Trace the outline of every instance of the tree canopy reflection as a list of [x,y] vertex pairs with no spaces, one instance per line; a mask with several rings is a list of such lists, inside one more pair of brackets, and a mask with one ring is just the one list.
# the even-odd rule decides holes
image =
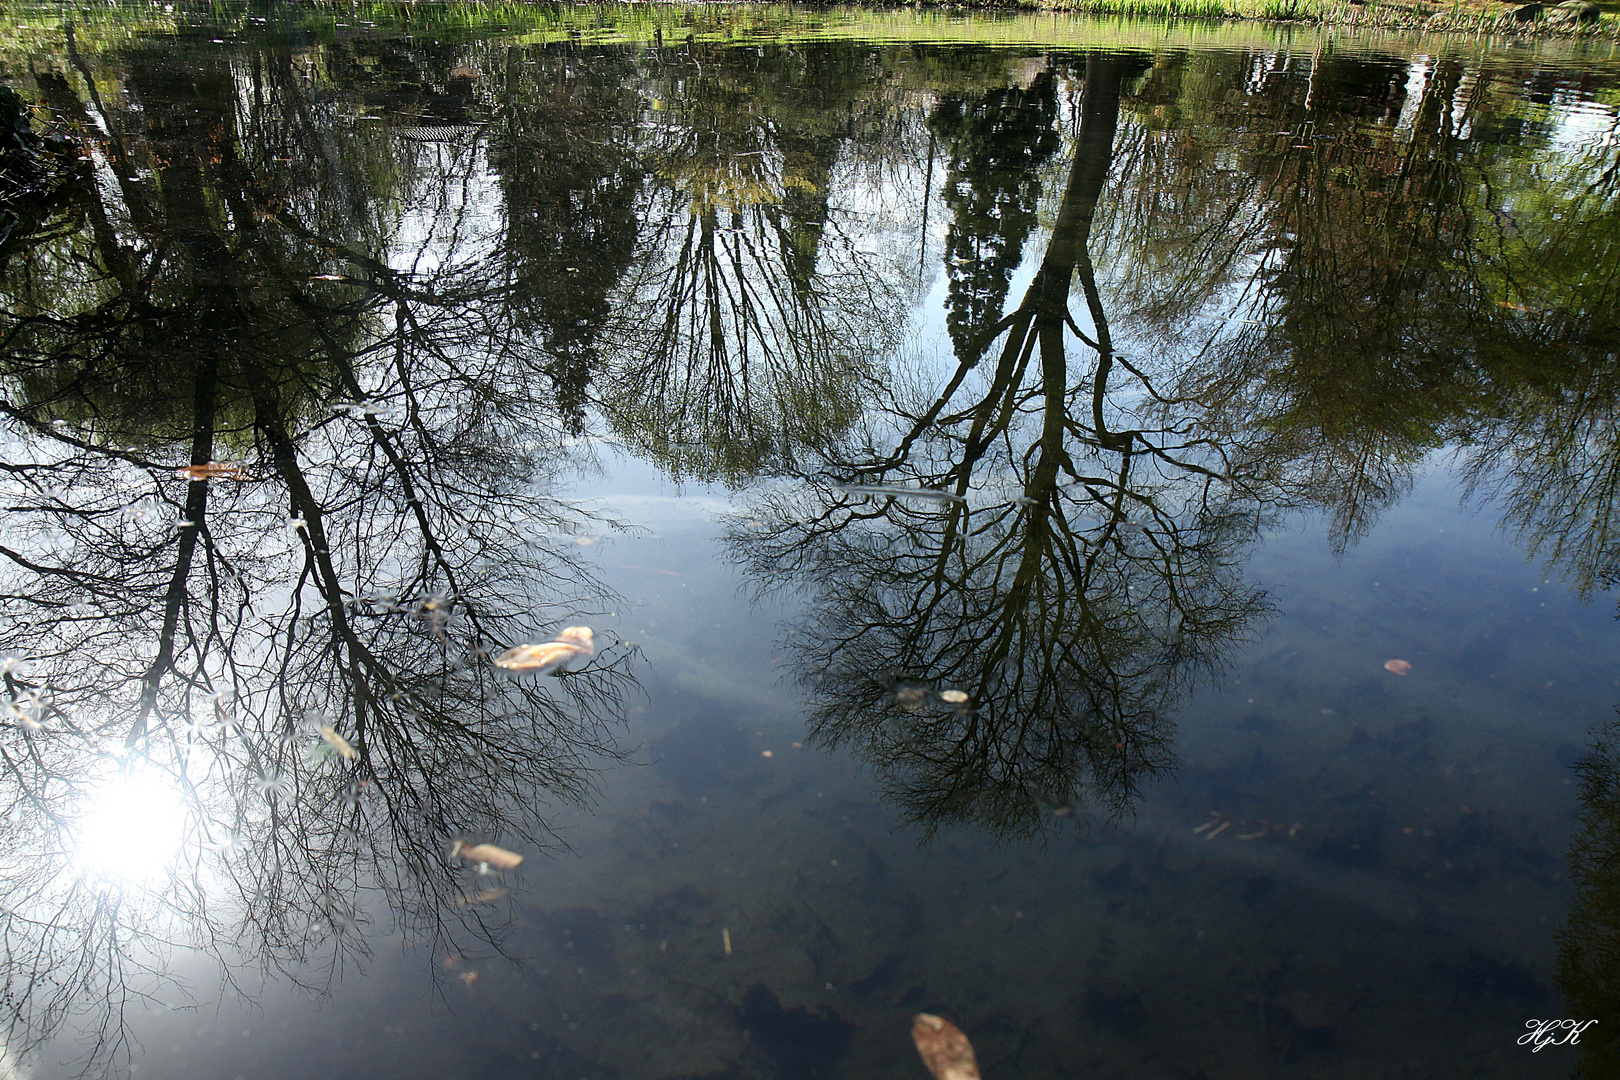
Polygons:
[[[1592,582],[1591,539],[1608,535],[1601,437],[1555,436],[1535,424],[1602,423],[1568,418],[1613,396],[1568,391],[1600,382],[1609,276],[1576,267],[1527,221],[1570,221],[1596,257],[1612,207],[1606,178],[1616,146],[1601,137],[1582,155],[1550,156],[1542,144],[1479,147],[1466,133],[1490,123],[1488,77],[1463,96],[1460,65],[1437,61],[1410,102],[1395,97],[1378,63],[1321,61],[1321,98],[1300,102],[1280,68],[1249,87],[1245,133],[1234,146],[1164,124],[1174,108],[1206,108],[1239,73],[1216,55],[1153,65],[1097,55],[1088,58],[1071,126],[1067,182],[1052,190],[1048,246],[1018,307],[1002,310],[995,273],[969,297],[962,275],[989,271],[968,253],[1012,250],[1026,194],[986,213],[970,187],[995,182],[996,169],[947,181],[949,318],[956,369],[913,374],[914,396],[873,388],[884,414],[827,458],[809,493],[776,492],[748,511],[763,535],[733,534],[733,551],[764,587],[790,583],[810,594],[811,614],[794,638],[802,677],[813,686],[817,737],[863,752],[911,816],[929,827],[970,820],[1007,835],[1038,831],[1040,808],[1096,804],[1118,813],[1135,799],[1137,779],[1172,764],[1169,717],[1189,686],[1263,618],[1267,605],[1234,568],[1263,525],[1279,512],[1321,507],[1339,550],[1363,535],[1435,449],[1460,446],[1477,491],[1494,485],[1532,543]],[[937,107],[933,130],[953,130],[940,117],[996,116],[1007,130],[978,144],[1034,164],[1005,184],[1032,183],[1047,141],[1038,118],[1019,128],[1025,107],[1057,99],[1061,69],[1037,72],[1026,91],[1003,89]],[[1502,231],[1503,212],[1478,196],[1540,160],[1552,161],[1535,203],[1513,202],[1526,224]],[[948,491],[966,502],[854,501],[838,485],[901,482]],[[962,688],[972,707],[908,716],[922,686]],[[1092,360],[1080,373],[1064,353],[1071,337]]]
[[756,64],[743,51],[689,49],[665,56],[650,84],[654,118],[642,149],[649,172],[641,211],[643,252],[622,289],[622,312],[611,346],[617,361],[606,371],[601,394],[609,424],[675,476],[735,483],[792,465],[797,448],[825,445],[847,431],[860,415],[859,380],[892,346],[903,304],[889,263],[865,247],[860,213],[838,204],[840,172],[871,153],[883,128],[867,121],[892,109],[882,93],[873,94],[860,54],[841,49],[811,49]]
[[[1270,610],[1240,566],[1267,523],[1288,509],[1322,509],[1341,549],[1363,534],[1437,449],[1459,449],[1478,492],[1497,495],[1530,545],[1594,589],[1612,581],[1612,274],[1614,141],[1561,149],[1517,88],[1543,75],[1470,69],[1462,60],[1200,53],[1056,57],[816,43],[745,48],[430,41],[356,36],[314,50],[276,39],[243,53],[178,52],[168,39],[119,46],[115,62],[71,49],[34,69],[36,95],[94,151],[96,184],[8,255],[4,333],[5,649],[12,727],[0,739],[0,819],[13,852],[69,851],[98,790],[119,777],[172,785],[189,807],[171,876],[140,888],[16,854],[3,897],[18,1036],[125,987],[139,934],[155,945],[178,917],[302,980],[365,949],[365,920],[387,909],[413,934],[501,935],[500,909],[473,902],[487,884],[444,859],[451,838],[546,845],[546,815],[532,793],[579,801],[629,678],[622,648],[563,678],[512,682],[484,662],[491,649],[550,635],[610,601],[562,552],[579,515],[543,491],[598,421],[673,476],[760,486],[730,543],[758,583],[804,588],[812,608],[796,646],[819,740],[863,754],[908,816],[930,829],[971,822],[1002,836],[1032,836],[1089,809],[1119,815],[1174,761],[1175,710]],[[940,257],[948,355],[894,358],[918,297],[917,254]],[[186,482],[176,468],[238,462],[249,479]],[[925,486],[957,499],[856,494],[850,486]],[[357,758],[334,757],[320,724],[353,743]]]
[[[91,192],[84,229],[18,254],[5,324],[6,530],[1,641],[12,724],[0,738],[0,817],[12,859],[1,891],[11,1043],[26,1044],[88,1009],[87,1069],[124,1054],[122,1013],[172,940],[254,960],[318,990],[331,969],[367,952],[366,922],[386,913],[409,939],[460,938],[499,947],[505,918],[488,882],[446,857],[452,838],[498,841],[533,852],[553,845],[546,806],[587,800],[594,759],[615,753],[608,727],[633,682],[621,647],[563,678],[516,680],[490,667],[488,654],[599,610],[612,598],[563,552],[581,516],[543,492],[565,422],[543,376],[549,359],[502,304],[502,261],[468,235],[427,233],[416,252],[399,250],[379,194],[379,143],[330,137],[334,118],[308,97],[283,56],[254,68],[252,94],[238,99],[227,64],[182,62],[134,55],[121,96],[79,95],[66,75],[44,74],[41,88],[121,176]],[[169,791],[182,810],[167,867],[139,883],[74,855],[130,784],[147,793]],[[236,462],[236,476],[187,480],[177,468]],[[166,829],[150,797],[131,835]],[[471,204],[475,187],[436,184],[436,198]],[[343,737],[354,757],[337,754],[323,727]],[[83,88],[99,84],[79,59]]]
[[[1073,156],[1044,257],[1018,307],[982,317],[989,325],[937,393],[886,401],[895,436],[888,447],[831,461],[827,478],[808,492],[782,492],[749,509],[765,531],[757,537],[745,525],[732,536],[733,552],[762,584],[782,575],[811,593],[812,612],[796,642],[799,672],[813,687],[812,736],[829,745],[850,745],[872,765],[907,816],[929,829],[969,821],[1006,836],[1038,833],[1058,814],[1094,806],[1118,815],[1132,806],[1145,781],[1173,764],[1171,712],[1198,677],[1219,669],[1221,656],[1267,611],[1263,596],[1242,581],[1234,562],[1259,523],[1220,448],[1155,392],[1152,378],[1115,352],[1088,250],[1095,209],[1112,165],[1121,88],[1134,63],[1122,57],[1088,56]],[[908,496],[853,497],[829,480],[862,485],[908,483],[952,493],[964,501],[923,507]],[[1079,285],[1088,329],[1070,311],[1070,289]],[[1077,371],[1067,353],[1071,337],[1091,356]],[[999,339],[993,372],[978,371],[978,358]],[[937,696],[946,687],[966,694],[959,704]]]

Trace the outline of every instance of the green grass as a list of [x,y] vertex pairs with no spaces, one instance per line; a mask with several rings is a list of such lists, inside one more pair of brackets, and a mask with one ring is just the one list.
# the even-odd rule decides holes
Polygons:
[[[1508,6],[1491,0],[1369,0],[1356,6],[1345,0],[965,0],[953,0],[951,7],[929,0],[906,6],[816,8],[754,3],[519,3],[497,0],[450,3],[427,0],[317,0],[302,2],[208,0],[164,10],[160,2],[7,4],[0,12],[0,55],[14,55],[59,39],[66,23],[93,49],[189,26],[251,37],[266,27],[294,28],[323,40],[365,29],[471,38],[495,34],[529,44],[556,41],[634,44],[665,42],[761,43],[846,40],[898,44],[932,43],[1039,48],[1218,46],[1231,48],[1264,47],[1301,32],[1301,27],[1331,27],[1336,34],[1421,33],[1498,36],[1538,33],[1545,49],[1570,33],[1536,24],[1515,24],[1504,13]],[[1607,15],[1599,25],[1575,30],[1577,36],[1612,39],[1620,35],[1620,19]]]

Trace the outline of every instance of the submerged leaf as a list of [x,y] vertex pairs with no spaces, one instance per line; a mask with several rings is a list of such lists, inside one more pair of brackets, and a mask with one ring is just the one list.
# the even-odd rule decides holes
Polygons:
[[920,1012],[914,1019],[912,1037],[924,1064],[936,1080],[978,1080],[980,1076],[971,1044],[965,1035],[954,1025],[940,1017]]

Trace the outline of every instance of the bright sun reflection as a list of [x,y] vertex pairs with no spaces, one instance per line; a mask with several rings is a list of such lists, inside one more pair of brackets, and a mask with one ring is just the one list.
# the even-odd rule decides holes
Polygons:
[[178,850],[184,835],[186,808],[180,794],[168,779],[142,772],[118,773],[107,776],[98,791],[89,796],[76,830],[75,858],[83,869],[102,876],[138,883],[162,874]]

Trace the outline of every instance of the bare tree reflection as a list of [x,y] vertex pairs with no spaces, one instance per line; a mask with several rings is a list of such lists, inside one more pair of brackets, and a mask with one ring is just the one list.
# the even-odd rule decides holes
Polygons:
[[[1221,656],[1267,611],[1263,598],[1242,582],[1233,562],[1258,525],[1218,446],[1156,395],[1148,376],[1114,352],[1088,249],[1092,218],[1110,169],[1120,93],[1130,60],[1089,57],[1074,156],[1046,254],[1020,305],[991,324],[985,345],[1002,338],[994,371],[976,383],[972,375],[984,346],[965,349],[943,389],[914,405],[892,399],[892,446],[851,455],[835,467],[837,481],[865,485],[913,482],[961,501],[854,495],[833,484],[771,496],[753,510],[759,536],[739,522],[732,551],[764,588],[782,579],[811,592],[812,614],[796,638],[798,674],[815,687],[812,735],[826,745],[850,745],[872,765],[906,815],[930,831],[952,822],[973,822],[1004,836],[1031,835],[1080,808],[1127,812],[1147,780],[1173,764],[1171,711],[1198,678],[1219,668]],[[1070,370],[1068,337],[1079,338],[1096,358],[1081,374]],[[1083,330],[1068,305],[1071,283],[1079,283],[1092,326]]]
[[[891,348],[902,308],[884,261],[862,247],[853,211],[830,204],[837,153],[865,128],[847,107],[863,93],[860,67],[834,73],[812,60],[796,71],[775,64],[769,77],[818,95],[817,109],[793,100],[733,50],[686,60],[656,85],[659,122],[644,153],[652,175],[642,213],[644,253],[624,285],[625,311],[613,343],[616,362],[602,381],[603,406],[614,427],[675,475],[734,482],[790,465],[796,448],[825,445],[848,429],[862,412],[857,389],[872,360]],[[830,118],[842,130],[823,130]]]
[[[144,57],[111,104],[90,91],[98,75],[81,61],[86,99],[62,76],[45,76],[43,88],[122,177],[91,195],[91,230],[25,251],[4,326],[6,532],[2,650],[12,726],[0,738],[0,820],[12,858],[1,894],[10,1041],[25,1045],[88,1010],[87,1070],[126,1053],[121,1014],[172,943],[241,951],[317,990],[330,969],[366,951],[366,920],[386,911],[410,939],[465,937],[499,946],[504,916],[480,900],[488,882],[445,857],[452,837],[491,838],[534,852],[551,845],[546,805],[588,799],[593,758],[614,753],[607,726],[632,683],[622,648],[563,678],[513,681],[484,661],[490,651],[543,634],[610,601],[551,538],[577,528],[577,514],[535,485],[554,464],[560,423],[552,399],[535,391],[546,357],[498,307],[478,302],[502,283],[501,261],[467,234],[428,235],[416,274],[394,269],[384,221],[357,216],[341,192],[367,188],[362,207],[386,204],[376,142],[344,137],[282,64],[255,68],[255,94],[238,96],[229,66]],[[148,833],[161,877],[142,881],[91,862],[86,838],[125,791],[156,792],[124,827],[133,839]],[[301,140],[342,183],[311,188],[248,159]],[[177,468],[239,462],[242,478],[184,479]],[[162,797],[182,808],[174,837],[163,835]],[[438,198],[472,198],[450,175]]]

